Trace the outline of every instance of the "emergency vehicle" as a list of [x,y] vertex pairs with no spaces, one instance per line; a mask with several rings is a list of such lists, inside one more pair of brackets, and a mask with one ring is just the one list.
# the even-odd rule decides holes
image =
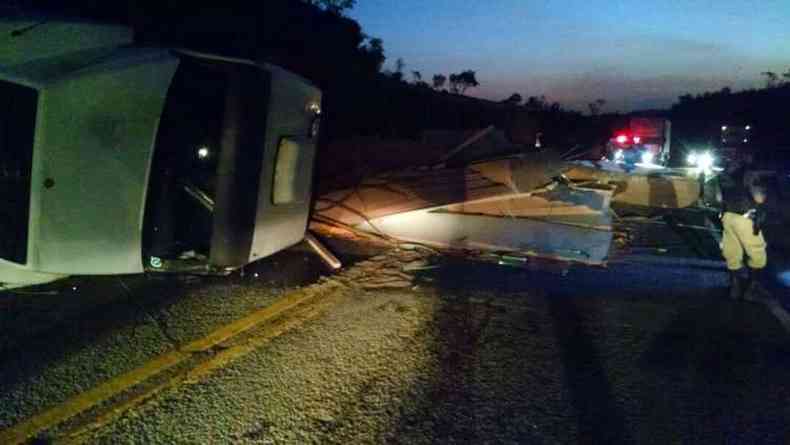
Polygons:
[[669,160],[670,152],[671,124],[669,120],[661,118],[628,118],[627,121],[617,126],[607,144],[606,157],[613,162],[631,165],[639,164],[646,165],[666,165]]

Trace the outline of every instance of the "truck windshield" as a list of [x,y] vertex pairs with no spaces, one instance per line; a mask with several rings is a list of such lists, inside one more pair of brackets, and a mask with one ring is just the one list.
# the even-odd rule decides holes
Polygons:
[[32,158],[38,93],[35,89],[0,80],[0,258],[20,264],[27,263],[27,247]]

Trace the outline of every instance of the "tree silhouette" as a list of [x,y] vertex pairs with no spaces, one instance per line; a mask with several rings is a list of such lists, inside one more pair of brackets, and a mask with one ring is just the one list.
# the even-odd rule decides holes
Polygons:
[[673,106],[669,116],[673,122],[672,137],[677,137],[689,144],[708,144],[720,140],[720,125],[744,126],[753,125],[749,141],[754,144],[754,149],[758,151],[787,146],[790,139],[787,124],[790,114],[787,104],[790,99],[790,83],[782,81],[785,76],[773,76],[760,73],[768,83],[765,88],[757,88],[735,91],[725,88],[715,91],[681,95]]
[[369,38],[366,44],[361,45],[360,48],[364,56],[376,72],[380,72],[383,65],[386,59],[384,52],[383,43],[382,39],[378,38]]
[[398,58],[396,61],[395,72],[402,73],[406,65],[403,59],[402,58]]
[[455,94],[465,94],[466,89],[479,86],[479,83],[476,79],[476,73],[472,70],[466,70],[456,74],[450,74],[449,79],[450,87],[450,91]]
[[442,90],[444,87],[447,81],[447,77],[445,75],[441,74],[437,74],[433,76],[432,80],[433,84],[433,88],[436,90]]
[[539,96],[530,96],[525,104],[526,108],[532,111],[539,111],[543,110],[547,108],[547,104],[546,97],[543,95]]
[[310,4],[319,7],[327,11],[332,12],[339,15],[344,11],[353,8],[356,3],[356,0],[303,0]]
[[761,72],[760,74],[765,77],[766,87],[767,88],[772,88],[776,86],[778,81],[778,75],[774,72],[768,71],[764,71],[766,72]]
[[431,88],[431,87],[427,82],[423,81],[422,75],[420,71],[416,70],[415,70],[411,72],[412,76],[412,84],[418,87],[423,88]]
[[460,92],[460,84],[459,75],[454,73],[451,73],[449,77],[449,91],[454,94],[459,94]]
[[694,96],[690,94],[687,93],[678,97],[678,101],[680,104],[684,104],[693,102],[694,98]]
[[384,73],[393,79],[399,81],[404,81],[404,76],[403,71],[406,65],[402,58],[398,58],[395,63],[395,71],[390,71],[388,70]]
[[512,95],[503,101],[501,102],[508,105],[519,105],[523,100],[522,96],[521,95],[517,93],[513,93]]
[[590,113],[590,115],[595,116],[596,116],[600,115],[603,107],[606,103],[606,100],[604,99],[599,98],[593,102],[589,103],[588,106]]

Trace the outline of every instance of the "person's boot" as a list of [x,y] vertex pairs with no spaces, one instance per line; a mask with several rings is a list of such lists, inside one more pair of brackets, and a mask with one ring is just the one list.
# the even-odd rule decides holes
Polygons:
[[745,290],[743,296],[744,300],[751,302],[755,302],[768,296],[767,290],[763,287],[761,278],[762,274],[762,269],[755,269],[749,268],[749,273],[748,278],[745,284]]
[[742,298],[744,291],[744,284],[743,280],[741,276],[742,269],[737,270],[730,270],[729,298],[735,300]]

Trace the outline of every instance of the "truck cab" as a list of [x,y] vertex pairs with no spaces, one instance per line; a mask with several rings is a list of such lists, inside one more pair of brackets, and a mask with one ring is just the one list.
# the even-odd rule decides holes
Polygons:
[[321,91],[302,78],[271,64],[167,48],[143,48],[133,45],[131,32],[123,27],[87,23],[23,20],[0,22],[0,32],[13,36],[14,30],[28,30],[0,50],[0,141],[0,180],[4,196],[0,237],[0,289],[50,282],[71,275],[107,275],[152,272],[177,272],[225,274],[303,240],[309,215],[314,161],[321,110]]
[[612,135],[607,144],[607,157],[610,161],[630,165],[666,165],[669,159],[670,151],[671,124],[669,120],[661,118],[630,118],[615,127]]

